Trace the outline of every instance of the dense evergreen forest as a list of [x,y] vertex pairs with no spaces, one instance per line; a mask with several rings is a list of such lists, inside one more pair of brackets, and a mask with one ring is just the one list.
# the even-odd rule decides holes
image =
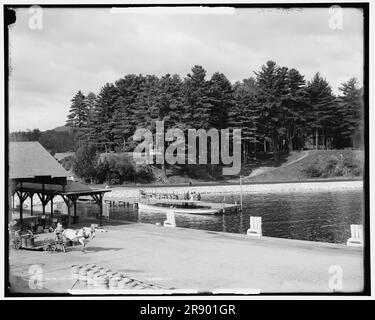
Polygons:
[[196,65],[186,77],[182,78],[178,75],[167,74],[159,78],[154,75],[126,75],[113,83],[106,83],[97,95],[91,92],[86,95],[79,90],[72,99],[66,125],[69,130],[41,132],[37,129],[26,132],[15,132],[10,135],[10,141],[38,140],[51,152],[77,151],[73,167],[75,173],[89,181],[95,179],[99,182],[113,180],[119,182],[135,179],[136,175],[152,181],[152,173],[149,168],[134,166],[129,159],[119,158],[97,162],[99,153],[114,151],[118,153],[132,151],[139,142],[133,141],[133,134],[137,128],[146,128],[155,133],[155,120],[164,121],[165,132],[168,128],[191,129],[231,129],[240,128],[242,132],[242,159],[245,164],[249,158],[254,159],[259,155],[272,152],[275,161],[282,155],[294,150],[311,149],[331,149],[358,148],[362,146],[363,126],[363,90],[355,78],[349,79],[339,87],[339,95],[335,95],[328,81],[318,73],[308,81],[297,69],[279,66],[274,61],[269,61],[248,78],[232,84],[223,73],[215,72],[209,80],[203,67]]
[[86,96],[80,91],[73,97],[67,123],[73,130],[79,144],[94,144],[99,150],[130,151],[135,147],[132,137],[137,127],[155,130],[155,120],[163,120],[166,128],[178,128],[185,130],[189,128],[206,129],[241,128],[244,159],[248,153],[273,151],[275,159],[280,152],[307,148],[326,149],[352,147],[358,147],[361,143],[362,127],[363,92],[355,78],[349,79],[339,87],[340,95],[335,96],[328,81],[318,73],[309,81],[296,69],[279,66],[274,61],[269,61],[247,79],[231,84],[224,74],[217,72],[208,80],[205,71],[201,66],[195,65],[183,80],[179,75],[166,74],[160,78],[153,75],[127,75],[113,83],[104,84],[98,95],[90,93]]

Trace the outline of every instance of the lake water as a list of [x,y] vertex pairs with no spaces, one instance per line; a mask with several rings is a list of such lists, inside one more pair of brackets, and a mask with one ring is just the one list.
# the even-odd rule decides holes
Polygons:
[[[249,226],[250,216],[262,216],[262,231],[264,236],[336,243],[345,243],[350,236],[350,224],[363,224],[363,192],[359,190],[346,192],[278,193],[256,194],[243,194],[243,209],[242,213],[212,216],[202,216],[186,214],[176,214],[176,223],[178,227],[182,227],[224,232],[245,234]],[[162,213],[147,213],[122,207],[110,207],[110,215],[111,219],[148,223],[163,223],[167,216]],[[239,195],[230,194],[222,195],[205,194],[201,199],[213,202],[225,202],[230,203],[239,202]],[[97,206],[85,211],[89,214],[97,210]]]

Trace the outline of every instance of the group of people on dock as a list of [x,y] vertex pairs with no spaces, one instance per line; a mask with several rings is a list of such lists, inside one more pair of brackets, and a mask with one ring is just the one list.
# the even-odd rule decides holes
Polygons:
[[[170,199],[179,200],[179,195],[173,192],[174,193],[147,193],[143,190],[140,190],[140,194],[141,198],[145,198],[164,199]],[[184,196],[183,200],[193,200],[200,201],[201,199],[201,195],[199,192],[193,191],[188,191],[182,196]]]
[[199,192],[193,191],[187,191],[184,196],[184,200],[195,200],[200,201],[201,199],[201,194]]

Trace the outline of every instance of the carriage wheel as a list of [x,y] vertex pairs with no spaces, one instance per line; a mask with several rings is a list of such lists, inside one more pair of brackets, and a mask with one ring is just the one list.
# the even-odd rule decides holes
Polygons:
[[20,239],[15,239],[14,242],[14,248],[17,250],[21,248],[21,243]]

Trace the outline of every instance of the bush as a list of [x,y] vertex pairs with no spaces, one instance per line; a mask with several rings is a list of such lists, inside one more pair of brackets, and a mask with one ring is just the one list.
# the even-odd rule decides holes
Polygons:
[[308,178],[316,178],[321,176],[322,174],[321,170],[315,166],[314,165],[310,165],[308,168],[304,169],[304,172]]
[[149,182],[153,180],[154,180],[154,175],[150,167],[149,167],[145,165],[140,165],[136,166],[136,177],[137,181],[140,180],[142,181],[140,182]]
[[352,171],[353,176],[360,176],[364,173],[362,173],[362,168],[358,167],[356,169],[355,167]]
[[98,157],[95,153],[91,154],[92,150],[77,150],[77,158],[75,161],[75,173],[89,182],[92,178],[97,183],[108,183],[111,185],[121,184],[127,181],[134,182],[149,182],[155,179],[152,170],[149,166],[143,165],[136,166],[134,162],[128,157],[124,155],[113,154],[107,155],[102,161],[97,161]]
[[96,173],[97,156],[95,147],[91,145],[85,145],[77,149],[75,156],[73,160],[72,165],[73,170],[78,176],[82,178],[88,183],[91,179],[95,179]]
[[73,168],[74,166],[75,160],[75,156],[73,155],[71,156],[69,156],[62,159],[61,160],[60,162],[63,167],[67,170],[69,170]]
[[112,155],[107,157],[96,166],[96,178],[98,183],[108,182],[110,184],[120,184],[127,180],[134,180],[135,171],[133,166],[129,159],[125,157],[121,157],[117,155]]

